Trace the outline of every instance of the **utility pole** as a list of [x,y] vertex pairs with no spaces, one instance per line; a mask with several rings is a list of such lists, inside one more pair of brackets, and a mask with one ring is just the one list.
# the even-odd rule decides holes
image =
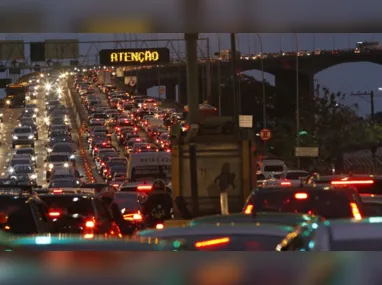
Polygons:
[[240,113],[238,97],[238,88],[237,84],[238,80],[237,75],[237,59],[236,54],[237,56],[236,45],[236,37],[235,33],[231,33],[230,35],[231,47],[231,55],[232,75],[233,88],[234,106],[234,115],[235,119],[238,123],[239,118],[238,117]]
[[360,93],[361,92],[356,93],[352,93],[351,96],[369,96],[370,98],[370,105],[371,111],[370,118],[372,123],[374,123],[374,114],[375,116],[374,107],[374,91],[370,91],[372,92],[368,92]]

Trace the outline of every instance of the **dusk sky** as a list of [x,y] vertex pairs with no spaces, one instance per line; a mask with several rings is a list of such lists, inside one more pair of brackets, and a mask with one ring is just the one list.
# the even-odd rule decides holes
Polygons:
[[[328,88],[334,92],[340,91],[348,94],[354,92],[376,90],[375,107],[375,112],[382,111],[382,92],[378,91],[378,87],[382,87],[382,66],[376,64],[364,62],[366,63],[348,63],[335,66],[316,74],[315,78],[319,84]],[[356,41],[369,41],[373,40],[382,42],[382,34],[298,34],[298,40],[299,50],[329,49],[334,49],[355,48]],[[107,41],[129,40],[130,38],[145,39],[182,39],[184,34],[176,33],[171,34],[63,34],[0,34],[0,40],[13,39],[23,40],[27,42],[32,41],[40,41],[46,39],[79,39],[85,41],[96,41],[100,40]],[[260,34],[263,44],[263,52],[268,53],[283,51],[296,51],[296,43],[293,34],[274,34]],[[238,34],[238,40],[237,45],[239,50],[245,54],[252,54],[260,52],[260,43],[256,34]],[[363,115],[370,113],[370,104],[366,99],[349,96],[346,103],[349,105],[356,103],[360,104],[359,113]],[[210,34],[200,34],[199,38],[204,38],[209,37],[211,55],[218,50],[218,38],[217,34],[208,33]],[[90,47],[90,44],[81,44],[80,49],[80,53],[86,55],[91,55],[91,61],[94,62],[97,51],[95,47]],[[226,34],[219,34],[221,39],[221,49],[230,49],[229,34]],[[179,51],[184,57],[184,42],[178,43],[173,42],[176,50],[179,46]],[[115,43],[98,45],[98,49],[109,48],[115,48]],[[257,79],[261,80],[261,75],[260,71],[251,72]],[[275,79],[269,74],[266,79],[273,84]],[[29,57],[29,48],[26,46],[26,56]],[[157,44],[159,47],[165,45],[165,42]],[[129,43],[120,45],[130,47]],[[154,42],[153,46],[157,46]],[[135,47],[134,43],[131,47]]]

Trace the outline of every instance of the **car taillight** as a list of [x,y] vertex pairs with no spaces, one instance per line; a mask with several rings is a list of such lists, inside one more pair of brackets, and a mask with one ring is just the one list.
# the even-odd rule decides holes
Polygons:
[[85,226],[87,229],[92,229],[96,226],[95,225],[94,221],[90,220],[88,221],[86,221]]
[[171,150],[169,149],[167,149],[166,152],[171,152]]
[[374,182],[374,180],[341,180],[339,181],[331,181],[331,185],[364,185],[373,184]]
[[52,218],[56,218],[60,216],[62,214],[60,212],[56,211],[50,211],[49,213],[48,211],[48,216]]
[[61,189],[53,189],[52,192],[54,194],[62,194],[63,192],[63,190]]
[[250,204],[248,205],[247,205],[244,211],[244,213],[248,215],[248,214],[252,214],[252,211],[254,207],[254,206]]
[[354,219],[359,220],[363,219],[362,218],[362,216],[356,203],[352,202],[351,201],[350,205]]
[[205,248],[212,247],[220,245],[228,244],[230,242],[230,238],[229,237],[225,237],[223,238],[213,239],[209,240],[196,242],[195,245],[196,248]]
[[164,227],[164,225],[162,224],[157,224],[156,227],[156,229],[163,229]]
[[118,188],[119,186],[119,184],[114,184],[112,185],[114,188]]
[[141,185],[137,187],[137,190],[140,191],[148,191],[152,190],[152,186],[148,185]]
[[96,147],[95,146],[94,151],[98,151],[98,148]]
[[102,161],[101,166],[105,166],[105,163],[103,162]]
[[308,198],[308,194],[306,193],[295,193],[294,198],[297,199],[301,200],[306,199]]
[[143,219],[142,215],[140,213],[136,213],[134,214],[127,214],[123,215],[124,220],[131,221],[142,221]]
[[281,186],[291,186],[292,185],[290,181],[283,181],[279,184],[281,184]]

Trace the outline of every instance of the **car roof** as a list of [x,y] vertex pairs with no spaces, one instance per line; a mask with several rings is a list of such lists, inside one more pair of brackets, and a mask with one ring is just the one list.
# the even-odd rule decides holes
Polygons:
[[68,156],[68,153],[64,152],[53,152],[49,153],[49,156],[58,155],[63,155]]
[[356,191],[354,188],[346,186],[342,187],[329,187],[317,186],[291,187],[290,187],[268,186],[270,187],[259,187],[256,191],[252,192],[252,194],[261,193],[261,194],[265,193],[276,192],[284,192],[282,193],[289,192],[293,193],[296,192],[308,192],[310,193],[315,192],[319,192],[323,191],[328,192],[328,190],[335,191]]
[[334,240],[345,240],[368,239],[382,239],[382,217],[369,217],[361,220],[351,219],[342,219],[327,221],[324,222],[324,225],[330,227],[332,238]]
[[237,213],[228,215],[214,215],[201,217],[191,220],[189,224],[191,226],[202,224],[225,223],[229,223],[241,221],[252,222],[254,223],[259,222],[268,223],[275,224],[273,223],[284,224],[297,224],[314,220],[319,219],[319,216],[312,216],[307,214],[301,213],[292,213],[284,212],[286,213],[276,212],[256,212],[254,215],[252,214]]
[[289,232],[293,231],[293,227],[289,226],[282,225],[268,224],[259,223],[251,224],[239,224],[234,223],[230,224],[222,224],[218,225],[204,224],[199,225],[190,227],[189,226],[177,227],[172,227],[166,228],[159,230],[145,230],[138,233],[139,236],[147,236],[161,238],[170,237],[174,237],[202,235],[215,235],[248,234],[256,234],[261,235],[278,236],[283,237]]

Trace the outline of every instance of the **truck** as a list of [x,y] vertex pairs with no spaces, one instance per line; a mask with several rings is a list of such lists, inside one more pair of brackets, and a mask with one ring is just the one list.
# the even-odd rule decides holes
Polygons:
[[358,53],[362,51],[363,51],[382,50],[382,47],[378,41],[369,41],[371,42],[366,41],[364,42],[357,42],[356,44],[356,48],[355,52]]
[[21,107],[25,107],[26,101],[27,88],[28,84],[26,83],[13,83],[15,84],[11,84],[7,85],[5,89],[6,93],[5,103],[7,107],[12,108]]

